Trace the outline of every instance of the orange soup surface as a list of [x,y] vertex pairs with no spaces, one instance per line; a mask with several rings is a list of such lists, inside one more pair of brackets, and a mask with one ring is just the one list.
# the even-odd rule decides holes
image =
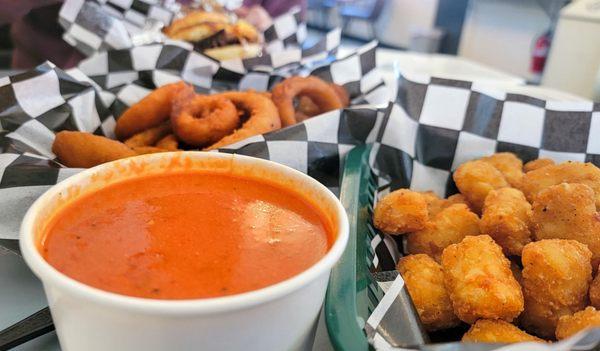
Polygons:
[[307,269],[326,254],[333,239],[331,224],[314,204],[297,192],[268,183],[229,175],[194,172],[147,176],[113,184],[75,200],[57,213],[46,228],[40,250],[47,262],[66,275],[86,284],[108,291],[131,296],[161,299],[185,299],[223,296],[255,290],[287,279]]

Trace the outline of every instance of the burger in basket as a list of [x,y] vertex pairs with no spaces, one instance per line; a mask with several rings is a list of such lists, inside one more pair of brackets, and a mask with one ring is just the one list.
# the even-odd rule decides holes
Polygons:
[[188,13],[185,17],[176,20],[169,26],[164,29],[165,34],[169,37],[173,39],[186,41],[194,44],[195,49],[211,57],[221,61],[236,58],[249,58],[258,56],[262,49],[260,37],[258,30],[252,25],[246,21],[241,19],[233,21],[227,14],[218,12],[209,12],[199,10]]

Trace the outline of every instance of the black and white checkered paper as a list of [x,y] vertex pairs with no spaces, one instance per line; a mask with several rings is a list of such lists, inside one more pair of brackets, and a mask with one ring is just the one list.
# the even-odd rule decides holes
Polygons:
[[[110,91],[104,90],[92,79],[77,69],[65,73],[51,64],[47,63],[29,72],[0,79],[0,192],[0,239],[16,239],[21,219],[30,204],[50,186],[81,170],[61,167],[51,150],[55,132],[62,130],[79,130],[112,137],[116,119],[126,107],[138,101],[155,87],[174,81],[183,80],[196,84],[199,91],[219,91],[223,88],[214,80],[202,85],[195,71],[149,70],[133,83],[123,85]],[[330,112],[294,126],[264,135],[254,137],[221,150],[270,159],[293,167],[311,175],[337,192],[340,166],[346,152],[357,144],[375,141],[374,127],[378,118],[384,113],[370,107]],[[379,97],[379,103],[389,101],[380,76],[375,80],[375,42],[348,56],[313,69],[315,73],[328,80],[346,86],[352,98],[360,103]],[[267,80],[255,80],[256,84],[252,85],[244,77],[237,83],[259,90],[264,90],[284,77],[259,72]]]
[[[177,3],[172,3],[156,0],[65,0],[59,15],[59,22],[65,31],[63,39],[86,55],[90,56],[101,51],[130,48],[152,43],[169,41],[162,33],[162,28],[170,24],[174,19],[183,15]],[[292,55],[296,52],[302,52],[301,48],[306,38],[306,24],[301,20],[299,8],[294,8],[287,13],[273,19],[273,23],[263,32],[264,40],[264,56],[292,51],[286,55]],[[300,57],[309,57],[311,52],[307,52]]]
[[[457,192],[451,173],[463,162],[502,151],[514,152],[525,161],[545,157],[560,162],[568,160],[591,162],[600,166],[600,104],[591,102],[546,101],[523,95],[510,94],[473,82],[424,77],[410,80],[400,76],[397,98],[384,115],[370,157],[370,164],[378,180],[378,198],[397,188],[408,188],[418,191],[432,190],[440,196],[447,196]],[[395,280],[385,282],[380,280],[379,285],[386,293],[366,322],[365,331],[372,345],[380,350],[435,349],[433,345],[410,345],[401,324],[410,309],[402,298],[406,291],[401,275],[395,274]],[[394,272],[398,258],[402,256],[402,244],[396,238],[379,234],[371,243],[375,256],[371,264],[374,272]],[[590,350],[600,344],[600,329],[551,345],[533,344],[518,344],[500,348],[504,350]],[[497,346],[469,345],[469,350],[498,350]],[[441,348],[463,350],[465,345],[439,344]],[[420,338],[416,334],[411,340]]]

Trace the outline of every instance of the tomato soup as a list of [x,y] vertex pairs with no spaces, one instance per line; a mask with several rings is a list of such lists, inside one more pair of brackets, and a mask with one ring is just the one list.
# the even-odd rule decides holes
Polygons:
[[216,297],[256,290],[289,278],[307,269],[325,255],[333,242],[333,228],[319,208],[297,191],[262,181],[228,175],[199,172],[187,172],[171,174],[145,176],[113,184],[74,200],[56,213],[46,227],[40,249],[45,260],[59,271],[74,279],[100,289],[126,295],[159,299],[186,299]]

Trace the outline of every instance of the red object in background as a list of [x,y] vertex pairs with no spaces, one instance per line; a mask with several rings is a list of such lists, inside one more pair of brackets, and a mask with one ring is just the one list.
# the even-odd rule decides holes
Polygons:
[[533,74],[540,75],[543,73],[544,68],[549,51],[551,40],[551,34],[549,30],[536,39],[532,52],[532,59],[530,69]]

